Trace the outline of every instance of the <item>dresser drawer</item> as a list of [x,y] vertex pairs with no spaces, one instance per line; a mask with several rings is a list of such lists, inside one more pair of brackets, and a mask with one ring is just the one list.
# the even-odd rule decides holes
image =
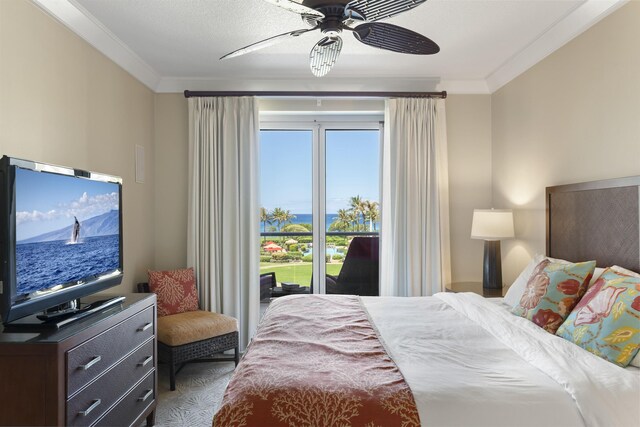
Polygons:
[[96,426],[131,426],[138,416],[150,405],[155,401],[155,371],[148,374],[143,381],[139,384],[129,393],[100,420],[97,422]]
[[66,358],[67,372],[67,397],[69,397],[103,373],[135,347],[154,335],[154,312],[153,307],[149,307],[67,352]]
[[151,339],[118,364],[108,371],[97,381],[85,388],[67,402],[67,425],[90,425],[103,414],[134,385],[147,374],[154,371],[155,362],[153,358],[155,341]]

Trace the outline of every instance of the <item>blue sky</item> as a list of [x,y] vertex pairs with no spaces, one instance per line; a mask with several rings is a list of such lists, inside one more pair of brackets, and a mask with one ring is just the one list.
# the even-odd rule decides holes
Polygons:
[[74,215],[81,221],[107,212],[113,209],[118,209],[118,185],[114,184],[61,175],[39,172],[17,168],[16,173],[16,236],[18,241],[72,225],[74,221]]
[[[262,130],[261,135],[261,205],[269,210],[278,207],[296,213],[312,213],[312,143],[313,133],[309,130]],[[358,195],[365,199],[379,202],[379,175],[380,163],[378,130],[328,130],[326,134],[326,190],[327,198],[326,207],[327,213],[336,213],[338,209],[347,208],[350,197]]]

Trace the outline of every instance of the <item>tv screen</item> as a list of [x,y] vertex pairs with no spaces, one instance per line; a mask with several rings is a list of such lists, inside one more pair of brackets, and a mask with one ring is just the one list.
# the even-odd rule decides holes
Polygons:
[[122,278],[121,181],[118,177],[6,157],[1,161],[0,174],[2,182],[0,198],[2,235],[2,319],[6,323],[99,291],[120,283]]
[[82,279],[99,276],[119,268],[120,239],[119,218],[119,187],[117,183],[94,181],[81,178],[17,168],[15,180],[16,193],[16,250],[17,294],[21,295],[46,290],[58,285],[73,284]]

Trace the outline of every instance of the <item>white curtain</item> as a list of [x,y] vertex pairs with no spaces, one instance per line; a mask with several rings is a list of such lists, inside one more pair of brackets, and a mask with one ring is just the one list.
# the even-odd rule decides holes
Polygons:
[[259,198],[258,194],[259,120],[257,103],[254,98],[247,97],[237,98],[229,97],[211,98],[200,97],[189,99],[189,189],[187,259],[188,265],[195,268],[201,304],[200,308],[236,317],[239,322],[240,348],[244,349],[257,326],[259,318]]
[[440,291],[450,282],[450,256],[447,147],[445,107],[445,101],[441,99],[416,99],[391,99],[386,101],[382,169],[380,293],[389,296],[427,296]]

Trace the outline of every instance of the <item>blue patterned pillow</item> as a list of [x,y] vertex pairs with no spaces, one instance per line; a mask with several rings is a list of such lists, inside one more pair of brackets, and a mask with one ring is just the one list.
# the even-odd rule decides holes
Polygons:
[[558,330],[556,334],[599,356],[622,367],[628,366],[640,348],[640,277],[633,276],[608,268],[589,289],[585,295]]
[[555,333],[558,328],[585,292],[595,268],[595,261],[577,263],[553,262],[548,258],[541,261],[535,268],[528,281],[519,303],[512,309],[513,313],[530,320],[550,333]]

